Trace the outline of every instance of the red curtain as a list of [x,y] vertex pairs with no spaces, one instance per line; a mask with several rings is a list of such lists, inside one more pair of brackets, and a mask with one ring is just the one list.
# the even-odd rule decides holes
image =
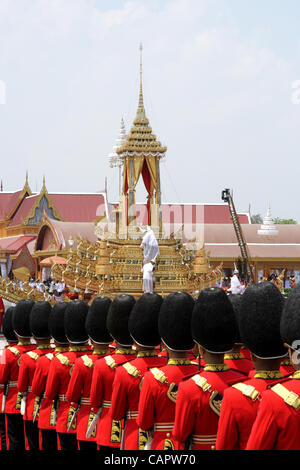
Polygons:
[[148,166],[145,158],[142,170],[142,175],[145,186],[148,193],[147,204],[148,223],[149,225],[151,224],[150,215],[150,202],[151,182],[151,176],[149,171]]

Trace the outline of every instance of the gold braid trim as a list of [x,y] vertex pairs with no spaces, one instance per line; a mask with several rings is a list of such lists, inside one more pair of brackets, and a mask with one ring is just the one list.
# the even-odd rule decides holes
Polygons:
[[135,355],[136,353],[136,351],[135,351],[131,348],[126,349],[124,348],[120,348],[115,351],[115,354],[126,355]]
[[171,360],[170,358],[167,364],[168,365],[191,365],[191,361],[189,359],[183,358],[172,358]]
[[300,370],[297,370],[297,372],[296,370],[292,376],[292,379],[295,379],[300,380]]
[[159,354],[155,351],[140,351],[139,353],[138,351],[137,358],[152,357],[157,357],[158,355]]
[[226,364],[208,364],[204,366],[204,371],[213,372],[221,372],[228,371],[229,369],[228,365]]
[[83,352],[87,351],[87,346],[70,346],[69,348],[69,352]]
[[269,371],[257,371],[255,375],[254,374],[254,378],[263,379],[279,379],[283,378],[283,374],[278,370],[273,370]]
[[224,355],[224,360],[235,360],[244,359],[243,355],[240,353],[229,353]]

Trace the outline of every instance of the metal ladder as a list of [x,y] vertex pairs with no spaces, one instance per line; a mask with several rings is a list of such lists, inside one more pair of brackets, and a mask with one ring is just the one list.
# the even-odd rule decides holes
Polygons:
[[225,189],[222,193],[222,200],[228,203],[230,212],[239,246],[240,248],[242,259],[246,268],[247,278],[247,282],[250,284],[254,283],[254,277],[249,261],[249,257],[247,247],[242,231],[240,223],[238,218],[233,200],[231,193],[229,189]]

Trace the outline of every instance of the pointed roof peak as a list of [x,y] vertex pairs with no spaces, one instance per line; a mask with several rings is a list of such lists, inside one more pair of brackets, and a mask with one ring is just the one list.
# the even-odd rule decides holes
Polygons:
[[142,56],[143,46],[140,42],[140,82],[139,99],[137,113],[130,131],[126,137],[126,140],[116,149],[116,153],[121,156],[125,154],[151,155],[163,157],[167,151],[167,147],[163,146],[152,132],[152,129],[149,124],[149,120],[147,119],[144,106],[143,89],[143,65]]
[[27,192],[30,197],[32,194],[32,192],[29,185],[28,172],[28,170],[26,170],[26,177],[24,186],[23,191],[23,192]]
[[144,108],[143,91],[143,60],[142,62],[143,56],[142,57],[143,51],[143,46],[141,41],[140,46],[140,84],[139,99],[139,103],[138,107],[140,108]]

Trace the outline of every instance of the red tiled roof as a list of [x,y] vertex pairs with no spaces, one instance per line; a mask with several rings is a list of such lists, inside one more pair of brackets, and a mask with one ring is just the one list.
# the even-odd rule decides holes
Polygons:
[[100,193],[96,194],[63,194],[49,193],[49,197],[58,211],[59,215],[66,221],[75,222],[92,222],[100,216],[105,214],[105,202],[104,195]]
[[23,190],[18,190],[20,191],[12,192],[0,192],[0,219],[4,219],[6,215],[7,216],[10,215],[11,211],[15,208],[23,192]]
[[13,237],[9,237],[0,239],[0,249],[5,250],[13,251],[15,253],[17,252],[25,246],[36,238],[35,236],[15,236]]

